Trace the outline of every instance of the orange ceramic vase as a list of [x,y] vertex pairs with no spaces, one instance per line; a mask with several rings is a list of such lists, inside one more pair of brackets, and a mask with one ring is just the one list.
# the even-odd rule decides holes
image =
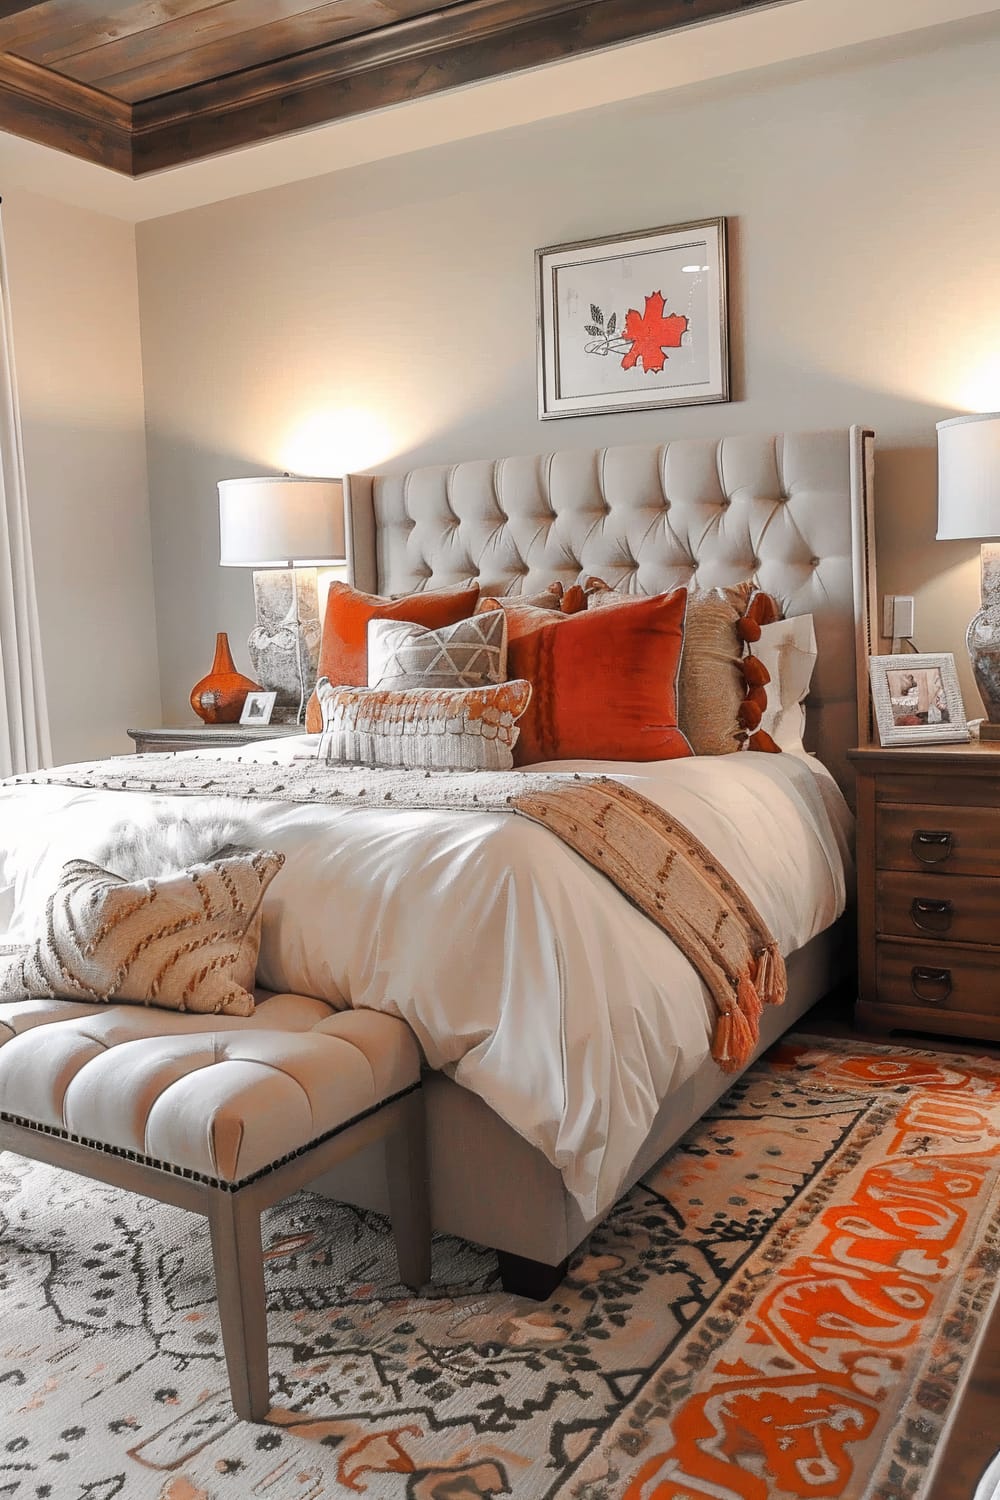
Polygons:
[[190,702],[196,714],[207,724],[233,723],[239,720],[247,694],[258,690],[258,685],[237,671],[232,657],[227,634],[223,631],[217,635],[215,656],[211,672],[196,684],[191,693]]

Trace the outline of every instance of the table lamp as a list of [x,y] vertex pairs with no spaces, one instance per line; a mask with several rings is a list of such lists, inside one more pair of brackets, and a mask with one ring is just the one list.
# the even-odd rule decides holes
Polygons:
[[938,540],[973,539],[981,540],[981,607],[968,626],[967,645],[975,677],[988,717],[979,729],[981,739],[1000,740],[1000,413],[964,415],[938,423]]
[[316,568],[346,561],[343,491],[342,480],[285,475],[219,481],[221,566],[253,567],[256,623],[247,643],[256,675],[264,690],[276,692],[275,718],[300,722],[306,701],[316,682],[321,633]]

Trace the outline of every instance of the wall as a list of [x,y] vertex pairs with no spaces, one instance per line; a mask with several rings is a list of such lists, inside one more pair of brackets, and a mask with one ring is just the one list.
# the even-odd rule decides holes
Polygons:
[[23,191],[6,192],[3,208],[32,534],[54,755],[57,763],[131,749],[125,727],[161,721],[152,580],[134,230],[130,224]]
[[[917,640],[922,648],[960,650],[977,589],[973,545],[935,543],[935,421],[958,410],[1000,406],[1000,265],[994,253],[1000,227],[1000,30],[895,57],[853,53],[793,74],[770,72],[709,90],[675,92],[330,175],[141,225],[138,240],[156,590],[166,717],[184,715],[187,690],[210,661],[213,632],[228,627],[239,646],[252,621],[250,577],[217,567],[216,480],[260,469],[319,472],[692,435],[868,423],[879,429],[878,526],[883,588],[917,594]],[[540,245],[721,213],[732,217],[734,400],[733,404],[538,424],[535,407],[534,249]],[[969,711],[978,701],[964,666]]]

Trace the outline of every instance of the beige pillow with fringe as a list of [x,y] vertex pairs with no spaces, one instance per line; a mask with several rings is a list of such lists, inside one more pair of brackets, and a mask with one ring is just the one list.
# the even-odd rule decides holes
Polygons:
[[422,769],[483,770],[510,770],[513,765],[513,748],[519,733],[517,722],[529,704],[532,688],[523,679],[470,689],[424,689],[402,690],[337,687],[322,677],[316,687],[323,718],[323,730],[316,758],[334,763]]

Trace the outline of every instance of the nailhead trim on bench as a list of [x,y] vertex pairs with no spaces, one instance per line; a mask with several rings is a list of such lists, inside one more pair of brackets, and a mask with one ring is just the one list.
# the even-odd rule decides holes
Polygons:
[[0,1121],[88,1148],[226,1192],[235,1192],[253,1183],[376,1113],[383,1108],[416,1091],[421,1086],[419,1081],[381,1100],[374,1105],[238,1181],[229,1181],[213,1177],[124,1148],[104,1143],[22,1117],[0,1111]]

